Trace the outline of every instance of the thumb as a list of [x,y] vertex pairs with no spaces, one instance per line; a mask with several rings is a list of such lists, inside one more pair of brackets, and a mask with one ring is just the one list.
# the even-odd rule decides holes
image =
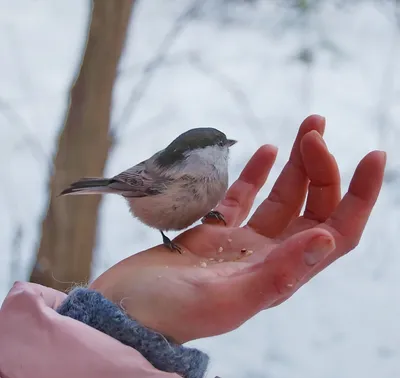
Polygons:
[[310,230],[304,231],[294,235],[284,241],[273,250],[263,262],[254,265],[248,269],[246,273],[250,273],[246,278],[247,295],[251,296],[258,301],[262,301],[263,307],[267,306],[291,292],[295,291],[297,285],[302,279],[307,274],[312,270],[313,266],[326,257],[331,252],[335,249],[335,242],[333,237],[328,231],[316,228]]

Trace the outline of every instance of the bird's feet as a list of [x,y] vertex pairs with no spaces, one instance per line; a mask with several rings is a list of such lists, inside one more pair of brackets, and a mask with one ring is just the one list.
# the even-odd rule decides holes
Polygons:
[[182,254],[183,253],[182,248],[177,245],[170,240],[161,230],[160,232],[162,236],[163,240],[164,247],[165,246],[172,251],[176,251],[180,254]]
[[215,219],[224,223],[225,227],[227,224],[223,215],[223,214],[217,211],[211,211],[203,217],[201,221],[202,221],[203,224],[206,220],[211,219]]

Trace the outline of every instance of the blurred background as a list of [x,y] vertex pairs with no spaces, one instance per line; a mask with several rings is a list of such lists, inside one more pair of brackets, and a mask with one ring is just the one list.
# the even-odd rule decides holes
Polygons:
[[372,149],[385,149],[389,154],[383,190],[360,244],[354,252],[334,264],[303,288],[285,304],[260,314],[230,334],[191,342],[211,355],[210,377],[285,378],[400,377],[400,252],[398,238],[400,227],[400,94],[400,0],[342,0],[117,0],[0,0],[0,173],[1,177],[0,202],[0,297],[2,301],[15,280],[33,280],[65,291],[75,282],[84,282],[98,275],[121,259],[160,242],[159,234],[132,218],[123,199],[116,196],[86,197],[81,201],[56,201],[56,195],[71,182],[82,176],[114,175],[149,156],[189,128],[204,126],[217,127],[240,142],[232,150],[230,177],[232,183],[260,143],[270,143],[279,146],[279,155],[269,181],[258,197],[256,207],[268,193],[274,180],[286,161],[299,125],[309,113],[318,113],[327,117],[326,140],[341,169],[344,192],[359,160]]

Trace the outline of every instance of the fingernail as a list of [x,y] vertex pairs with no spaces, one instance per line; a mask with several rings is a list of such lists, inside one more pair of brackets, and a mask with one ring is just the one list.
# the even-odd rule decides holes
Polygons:
[[328,254],[334,250],[335,246],[334,239],[328,236],[320,236],[313,239],[309,244],[305,250],[304,256],[304,260],[307,265],[313,266],[324,259]]

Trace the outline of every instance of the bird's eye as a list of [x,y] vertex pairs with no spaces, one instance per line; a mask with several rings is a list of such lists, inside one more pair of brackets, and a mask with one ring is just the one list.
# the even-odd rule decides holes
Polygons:
[[224,147],[224,141],[222,140],[221,139],[218,143],[218,145],[222,147],[223,145]]

